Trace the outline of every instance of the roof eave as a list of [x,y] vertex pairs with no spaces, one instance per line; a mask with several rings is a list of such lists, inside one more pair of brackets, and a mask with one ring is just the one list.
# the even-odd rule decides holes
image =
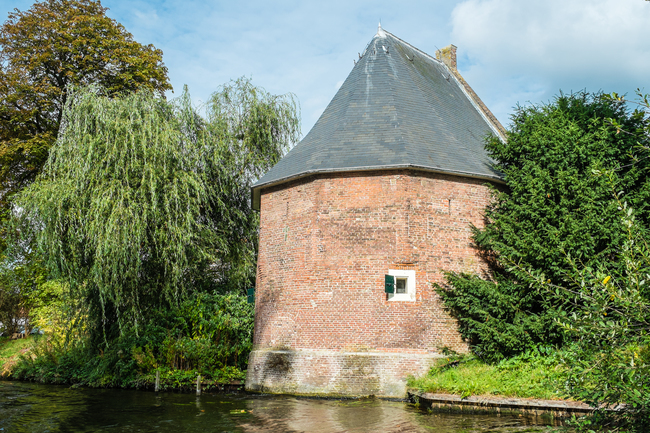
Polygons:
[[261,189],[271,187],[317,174],[355,172],[361,172],[383,170],[395,170],[406,169],[441,174],[484,180],[500,184],[507,184],[498,174],[490,175],[468,172],[448,170],[410,164],[404,164],[400,165],[359,167],[334,169],[333,168],[312,170],[303,171],[294,175],[260,184],[256,184],[251,187],[252,210],[260,211],[261,205]]

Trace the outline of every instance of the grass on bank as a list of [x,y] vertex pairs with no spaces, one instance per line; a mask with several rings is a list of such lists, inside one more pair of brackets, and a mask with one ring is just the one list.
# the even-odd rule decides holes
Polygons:
[[2,337],[0,340],[0,377],[4,377],[8,375],[20,356],[26,353],[29,349],[32,343],[32,337],[28,337],[26,338],[13,340],[8,337]]
[[561,391],[561,380],[563,372],[563,368],[557,356],[548,349],[535,349],[537,350],[501,362],[495,365],[489,365],[472,355],[455,355],[438,361],[425,376],[418,378],[410,378],[408,385],[413,388],[423,392],[456,394],[464,398],[473,395],[488,395],[510,397],[545,399],[564,399],[568,397]]

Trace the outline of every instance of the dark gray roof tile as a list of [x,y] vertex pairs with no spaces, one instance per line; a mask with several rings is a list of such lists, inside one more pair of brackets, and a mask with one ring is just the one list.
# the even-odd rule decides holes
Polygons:
[[253,186],[253,207],[259,210],[259,192],[261,188],[316,173],[409,167],[500,181],[500,175],[492,167],[492,162],[484,148],[484,138],[490,133],[500,134],[447,66],[391,34],[380,30],[368,45],[364,53],[319,119],[304,139],[299,143]]

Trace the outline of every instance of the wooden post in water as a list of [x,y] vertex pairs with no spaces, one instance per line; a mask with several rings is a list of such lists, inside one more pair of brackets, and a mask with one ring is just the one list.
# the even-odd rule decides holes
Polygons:
[[196,385],[196,396],[201,395],[201,375],[198,375]]
[[156,371],[155,386],[155,392],[157,392],[159,391],[160,383],[160,372],[158,371]]

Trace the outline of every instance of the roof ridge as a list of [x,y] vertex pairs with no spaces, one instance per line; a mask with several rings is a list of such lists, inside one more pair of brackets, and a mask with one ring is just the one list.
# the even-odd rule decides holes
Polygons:
[[464,92],[480,114],[484,117],[487,122],[492,128],[495,133],[505,142],[505,129],[494,115],[462,76],[458,70],[451,68],[441,60],[434,57],[382,28],[383,33],[392,37],[403,44],[425,56],[431,60],[441,64],[454,77],[456,82],[460,89]]
[[466,92],[470,100],[476,104],[479,111],[486,119],[493,128],[501,140],[505,142],[506,138],[505,136],[506,132],[504,127],[484,103],[478,95],[462,76],[458,70],[454,70],[446,66],[450,71],[456,80],[460,85],[461,89]]
[[405,41],[391,33],[382,28],[383,32],[388,35],[389,35],[400,42],[406,45],[412,49],[422,54],[432,60],[436,62],[444,65],[444,63],[443,62],[420,49]]

